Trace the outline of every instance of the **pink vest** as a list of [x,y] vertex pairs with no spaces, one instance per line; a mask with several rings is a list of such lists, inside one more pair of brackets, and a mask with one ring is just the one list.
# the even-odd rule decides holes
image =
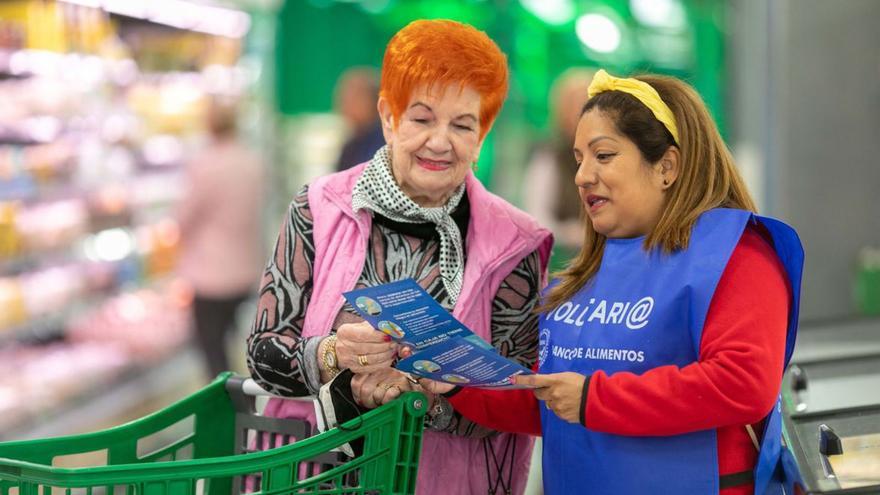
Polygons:
[[[491,322],[492,302],[502,282],[528,254],[538,249],[541,261],[542,287],[552,244],[551,232],[540,227],[532,218],[486,190],[470,172],[465,179],[471,211],[466,243],[467,255],[462,290],[452,314],[485,340],[491,342]],[[366,164],[362,164],[351,169],[317,179],[309,188],[309,206],[314,219],[315,256],[313,274],[313,293],[306,314],[302,337],[326,336],[344,303],[343,292],[353,289],[363,271],[372,219],[370,212],[362,210],[356,213],[352,209],[352,190]],[[416,491],[419,495],[488,493],[488,486],[482,441],[425,430]],[[515,434],[516,450],[513,468],[513,493],[523,493],[530,462],[533,438]],[[271,399],[264,412],[266,416],[315,419],[312,407],[299,402]],[[492,442],[500,462],[509,433],[495,436]],[[493,470],[492,480],[498,476]]]

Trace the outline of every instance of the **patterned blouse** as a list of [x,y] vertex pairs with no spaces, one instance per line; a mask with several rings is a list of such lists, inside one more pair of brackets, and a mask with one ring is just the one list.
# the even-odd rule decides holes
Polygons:
[[[323,337],[302,338],[301,333],[312,290],[312,273],[315,250],[313,240],[313,221],[308,202],[308,185],[292,201],[271,258],[263,275],[257,312],[248,343],[248,363],[253,379],[272,393],[285,396],[301,396],[315,394],[320,386],[320,372],[316,349]],[[439,258],[439,236],[432,224],[399,223],[374,213],[366,260],[356,288],[368,287],[412,277],[446,309],[453,309],[440,277]],[[537,316],[533,311],[538,299],[541,277],[538,251],[528,255],[502,283],[494,298],[491,322],[493,346],[503,355],[531,369],[537,357]],[[493,432],[471,422],[456,412],[441,398],[445,419],[432,423],[435,429],[462,436],[483,437]],[[471,207],[465,194],[452,216],[461,231],[466,233]],[[335,319],[332,332],[342,324],[362,321],[347,303]]]

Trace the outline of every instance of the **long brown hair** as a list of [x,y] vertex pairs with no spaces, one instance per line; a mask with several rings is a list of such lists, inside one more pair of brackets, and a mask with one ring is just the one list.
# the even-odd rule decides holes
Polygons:
[[[581,116],[595,109],[612,119],[617,131],[635,143],[647,164],[657,163],[670,146],[678,146],[680,150],[678,178],[668,190],[664,208],[657,223],[645,239],[643,246],[645,250],[658,248],[667,253],[687,248],[693,226],[701,214],[714,208],[725,207],[756,211],[755,205],[715,124],[698,93],[689,85],[675,78],[655,75],[642,75],[635,78],[651,85],[674,113],[681,142],[677,145],[664,125],[656,119],[647,107],[630,94],[618,91],[609,91],[594,95],[583,108]],[[548,294],[538,311],[549,311],[570,299],[593,278],[601,265],[606,238],[594,230],[590,220],[585,218],[585,239],[579,255],[560,273],[555,275],[561,280]]]

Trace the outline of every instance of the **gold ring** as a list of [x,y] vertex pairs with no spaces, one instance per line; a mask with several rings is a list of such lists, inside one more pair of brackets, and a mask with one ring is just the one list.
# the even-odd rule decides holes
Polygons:
[[377,386],[380,387],[385,391],[386,391],[392,387],[396,386],[396,385],[384,383],[381,383]]
[[358,362],[360,366],[365,367],[369,365],[368,361],[367,356],[362,354],[357,356]]

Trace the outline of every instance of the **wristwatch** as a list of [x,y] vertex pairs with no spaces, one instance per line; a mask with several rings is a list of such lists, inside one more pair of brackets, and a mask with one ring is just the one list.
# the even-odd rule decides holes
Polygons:
[[331,378],[334,377],[340,373],[340,369],[338,368],[338,364],[336,352],[336,344],[337,338],[335,334],[326,337],[322,343],[322,362],[326,371],[330,374]]

